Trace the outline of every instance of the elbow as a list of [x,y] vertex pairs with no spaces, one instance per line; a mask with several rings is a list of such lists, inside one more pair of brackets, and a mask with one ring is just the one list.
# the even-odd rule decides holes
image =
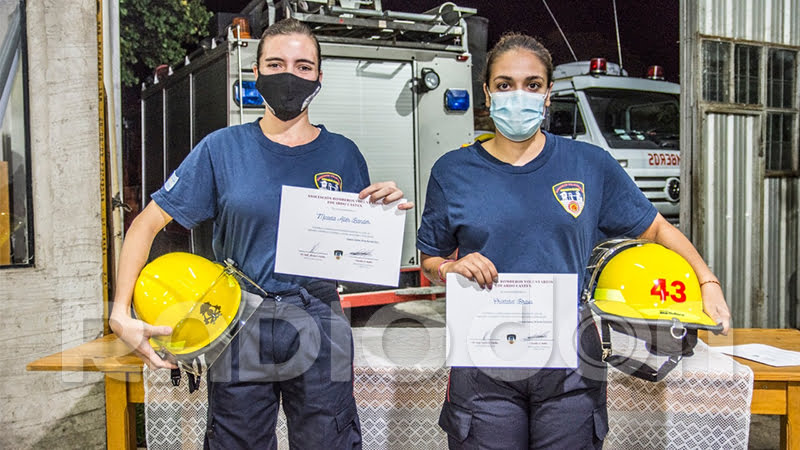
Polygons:
[[659,212],[657,214],[650,226],[637,238],[649,240],[655,242],[661,242],[660,239],[664,234],[665,228],[671,228],[672,226]]
[[150,237],[154,237],[166,226],[169,221],[161,209],[157,207],[151,202],[141,213],[134,218],[128,231],[128,234],[142,234]]

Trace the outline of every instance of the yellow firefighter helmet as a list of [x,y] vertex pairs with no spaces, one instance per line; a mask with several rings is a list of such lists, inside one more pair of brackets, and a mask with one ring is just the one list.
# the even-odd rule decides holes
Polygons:
[[[605,361],[632,375],[652,381],[659,381],[685,356],[692,355],[697,339],[697,330],[702,329],[718,332],[722,330],[722,326],[717,324],[704,312],[700,286],[696,274],[686,260],[676,253],[658,244],[644,240],[617,239],[605,241],[595,247],[587,269],[588,273],[582,294],[583,300],[601,320]],[[658,371],[638,361],[611,354],[610,328],[644,340],[652,353],[670,356]]]
[[151,343],[156,348],[167,351],[178,359],[190,360],[201,354],[223,337],[236,324],[239,314],[242,295],[239,283],[235,277],[221,265],[200,256],[181,252],[174,252],[158,257],[143,268],[136,282],[133,299],[134,312],[138,318],[151,325],[173,327],[172,335],[151,338]]
[[717,324],[704,313],[700,287],[695,273],[687,261],[675,252],[655,243],[628,241],[623,249],[609,255],[607,249],[601,250],[604,257],[608,258],[602,266],[594,268],[599,271],[594,289],[593,304],[601,315],[644,321],[664,321],[666,325],[672,325],[675,320],[688,327],[703,329],[714,328]]

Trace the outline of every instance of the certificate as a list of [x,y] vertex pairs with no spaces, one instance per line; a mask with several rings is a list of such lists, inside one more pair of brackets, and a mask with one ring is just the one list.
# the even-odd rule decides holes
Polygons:
[[447,344],[447,366],[513,368],[577,368],[577,335],[578,313],[577,274],[517,274],[501,273],[491,290],[483,289],[459,274],[449,273],[447,277],[446,308]]
[[390,286],[398,286],[405,217],[405,211],[397,210],[397,205],[406,200],[399,200],[391,204],[370,203],[368,199],[358,199],[359,194],[283,186],[281,200],[276,250],[275,272],[280,273]]
[[717,347],[709,347],[712,349],[730,355],[746,359],[776,367],[795,366],[800,365],[800,352],[786,350],[763,344],[754,343],[731,346]]

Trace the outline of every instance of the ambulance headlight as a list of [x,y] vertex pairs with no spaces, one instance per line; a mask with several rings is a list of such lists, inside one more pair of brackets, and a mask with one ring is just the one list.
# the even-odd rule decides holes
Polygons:
[[470,106],[469,94],[467,90],[463,89],[447,89],[445,93],[444,100],[446,110],[451,111],[467,111]]
[[678,202],[680,198],[680,180],[675,177],[671,177],[666,180],[665,192],[669,201],[674,202]]
[[240,89],[239,83],[238,81],[233,84],[233,98],[236,105],[241,105],[246,108],[249,107],[263,107],[264,101],[257,89],[255,81],[241,81],[241,87],[243,92],[243,96],[240,95],[239,89]]
[[425,90],[428,91],[436,89],[440,83],[440,78],[438,74],[432,69],[428,68],[423,68],[421,71],[422,86],[423,85]]

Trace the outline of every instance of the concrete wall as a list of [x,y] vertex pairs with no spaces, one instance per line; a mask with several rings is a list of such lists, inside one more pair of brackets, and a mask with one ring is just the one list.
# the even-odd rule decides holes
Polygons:
[[35,268],[0,270],[0,448],[101,448],[105,446],[103,384],[98,374],[74,374],[54,372],[26,372],[25,366],[30,361],[92,339],[102,331],[102,267],[97,73],[96,2],[89,0],[58,1],[27,0],[27,9],[31,154],[35,248]]

